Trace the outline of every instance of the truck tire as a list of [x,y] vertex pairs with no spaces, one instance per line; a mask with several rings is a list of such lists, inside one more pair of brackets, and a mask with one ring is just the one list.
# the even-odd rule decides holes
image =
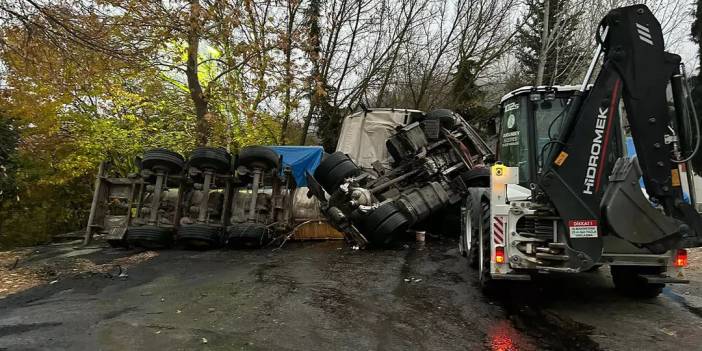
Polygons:
[[221,228],[211,226],[204,224],[191,224],[189,225],[181,225],[178,231],[178,243],[184,246],[186,249],[201,250],[213,249],[219,247],[221,243]]
[[[478,221],[481,217],[484,209],[482,207],[478,208],[473,208],[473,197],[470,193],[466,198],[465,207],[467,214],[471,216],[471,232],[467,232],[466,223],[462,223],[462,228],[461,237],[463,248],[463,256],[467,258],[469,266],[474,269],[479,269],[479,244],[480,246]],[[466,215],[462,214],[462,219]],[[477,210],[479,213],[475,214]]]
[[266,171],[280,167],[280,157],[273,149],[263,146],[249,146],[240,150],[238,160],[239,165],[251,168],[259,168],[264,171]]
[[239,223],[231,225],[227,229],[227,246],[231,248],[260,248],[265,246],[273,240],[273,236],[270,229],[265,225],[257,223]]
[[391,202],[386,202],[370,213],[357,219],[355,224],[361,232],[372,245],[380,247],[387,246],[393,242],[400,235],[406,231],[410,224],[410,220]]
[[170,247],[173,240],[173,229],[171,228],[158,227],[154,226],[137,226],[133,227],[129,227],[126,234],[128,243],[131,246],[141,247],[147,249],[161,249]]
[[128,242],[124,239],[110,239],[106,240],[108,244],[111,248],[129,248],[129,246]]
[[231,170],[231,156],[224,148],[204,147],[198,147],[191,152],[189,159],[189,164],[201,170],[210,169],[219,172],[226,172]]
[[467,187],[490,187],[490,169],[486,167],[477,167],[472,169],[465,171],[460,174],[461,179]]
[[662,273],[664,268],[660,267],[634,266],[610,266],[611,274],[615,288],[623,294],[630,297],[648,299],[657,297],[665,286],[665,284],[659,283],[649,283],[643,278],[638,275],[640,274],[657,275]]
[[[437,217],[437,213],[449,203],[449,196],[445,189],[437,182],[432,182],[420,188],[411,188],[402,192],[400,196],[395,201],[396,206],[414,223],[420,222],[432,216]],[[443,211],[442,222],[446,223],[448,211]],[[443,225],[441,227],[443,234],[447,234]]]
[[154,148],[147,151],[143,154],[140,167],[143,171],[144,169],[153,170],[163,170],[171,174],[181,173],[185,164],[184,157],[175,152],[162,148]]
[[331,154],[327,154],[325,153],[320,163],[316,169],[314,173],[315,179],[319,175],[328,173],[335,166],[343,161],[349,157],[342,152],[337,151]]
[[317,181],[327,193],[331,194],[335,192],[345,179],[360,174],[362,171],[347,155],[340,152],[335,152],[325,158],[314,172],[314,177]]
[[497,282],[493,280],[490,272],[491,256],[490,252],[491,246],[491,236],[490,219],[491,217],[489,200],[485,198],[481,198],[480,207],[480,228],[479,226],[480,240],[479,244],[482,257],[482,266],[479,266],[478,273],[479,286],[484,295],[493,295],[497,290],[496,286]]

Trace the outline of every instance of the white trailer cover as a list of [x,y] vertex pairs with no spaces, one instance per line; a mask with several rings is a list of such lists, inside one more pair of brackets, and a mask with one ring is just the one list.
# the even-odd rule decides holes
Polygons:
[[359,111],[344,118],[336,150],[348,154],[357,165],[363,168],[372,168],[372,164],[376,161],[380,161],[385,167],[389,167],[390,157],[385,142],[394,133],[396,128],[407,124],[411,121],[410,114],[420,114],[424,112],[415,110],[380,108],[367,111]]

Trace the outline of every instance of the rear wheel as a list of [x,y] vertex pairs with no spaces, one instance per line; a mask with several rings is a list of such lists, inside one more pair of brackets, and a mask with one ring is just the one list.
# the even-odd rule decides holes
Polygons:
[[475,260],[479,262],[479,278],[479,284],[483,293],[488,294],[494,294],[496,282],[492,278],[490,271],[491,258],[491,241],[490,216],[491,218],[489,201],[482,197],[480,204],[480,217],[479,234],[480,232],[479,242],[476,246],[480,247],[480,257]]
[[213,249],[219,246],[221,242],[221,235],[222,229],[217,227],[210,226],[203,224],[193,224],[189,225],[182,225],[178,231],[178,242],[188,249],[201,250]]
[[231,168],[231,156],[224,148],[202,147],[198,147],[192,151],[189,160],[190,165],[201,170],[210,169],[219,172],[228,172]]
[[173,239],[173,229],[171,228],[158,227],[154,226],[139,226],[137,227],[129,227],[127,231],[127,241],[129,245],[149,249],[161,249],[170,247]]
[[361,169],[357,167],[355,163],[345,154],[341,152],[335,152],[324,159],[315,171],[314,176],[315,180],[330,194],[336,191],[339,186],[343,183],[344,179],[361,174]]
[[648,283],[645,278],[639,275],[658,275],[662,273],[665,268],[659,267],[633,266],[611,266],[610,268],[614,284],[616,289],[625,295],[637,298],[656,298],[661,292],[665,285],[661,283]]
[[249,146],[240,150],[238,159],[239,165],[254,169],[258,168],[264,171],[267,171],[275,168],[279,168],[280,164],[280,159],[278,154],[271,148],[263,146]]
[[315,171],[315,179],[319,175],[327,173],[334,167],[341,162],[348,158],[346,154],[337,151],[331,154],[325,154],[323,158],[318,166]]
[[490,187],[490,170],[485,167],[477,167],[470,170],[464,172],[459,175],[467,187]]
[[273,239],[273,235],[270,229],[266,225],[257,223],[239,223],[231,225],[227,229],[227,246],[234,248],[260,248],[269,244]]
[[111,248],[128,248],[129,246],[128,242],[126,240],[122,239],[108,239],[107,242]]
[[359,218],[355,221],[358,228],[370,243],[376,246],[386,246],[390,244],[400,235],[406,231],[411,221],[391,202],[386,202],[369,214]]
[[[464,257],[468,257],[468,251],[470,248],[471,235],[468,231],[468,225],[470,224],[469,220],[466,216],[470,214],[470,207],[463,207],[461,211],[461,229],[459,243],[459,250],[460,254]],[[464,204],[468,205],[470,203],[468,199]]]
[[[480,245],[479,234],[480,225],[477,220],[481,218],[483,208],[473,208],[473,200],[471,195],[469,194],[466,198],[465,206],[466,212],[461,215],[463,219],[461,236],[462,238],[463,251],[462,253],[467,259],[470,267],[475,269],[479,268],[479,249]],[[476,217],[475,211],[480,211]],[[470,229],[467,225],[470,224]]]
[[143,155],[141,165],[141,169],[146,169],[154,171],[158,170],[162,170],[172,174],[180,173],[183,169],[185,163],[183,157],[178,153],[162,148],[156,148],[146,151]]

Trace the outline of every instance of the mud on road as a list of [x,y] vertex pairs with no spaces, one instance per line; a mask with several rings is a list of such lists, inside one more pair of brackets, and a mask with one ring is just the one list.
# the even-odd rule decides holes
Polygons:
[[189,251],[164,251],[128,268],[122,279],[105,268],[112,262],[122,262],[136,252],[114,250],[88,251],[79,259],[94,262],[101,270],[62,275],[55,281],[0,299],[0,350],[364,350],[661,350],[698,349],[702,342],[702,320],[697,303],[700,284],[667,290],[660,298],[637,302],[614,293],[606,269],[584,276],[550,276],[533,283],[508,285],[500,296],[486,299],[479,291],[474,273],[458,253],[454,240],[430,241],[422,251],[411,246],[383,251],[356,251],[339,242],[292,243],[279,250],[193,252]]

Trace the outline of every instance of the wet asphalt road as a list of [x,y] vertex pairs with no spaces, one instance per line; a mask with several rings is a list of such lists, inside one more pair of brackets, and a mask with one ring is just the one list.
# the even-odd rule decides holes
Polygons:
[[[613,292],[606,270],[576,279],[572,276],[550,277],[531,284],[511,284],[496,298],[485,298],[477,289],[474,274],[457,252],[455,242],[447,240],[443,242],[430,242],[423,251],[412,247],[381,251],[353,251],[340,242],[292,243],[279,250],[190,252],[186,251],[162,251],[158,257],[129,269],[127,280],[111,279],[101,274],[84,274],[26,291],[0,300],[0,350],[386,350],[702,350],[702,310],[689,305],[685,297],[669,289],[659,298],[647,301],[632,301]],[[126,255],[123,251],[109,249],[91,258],[98,261]]]

